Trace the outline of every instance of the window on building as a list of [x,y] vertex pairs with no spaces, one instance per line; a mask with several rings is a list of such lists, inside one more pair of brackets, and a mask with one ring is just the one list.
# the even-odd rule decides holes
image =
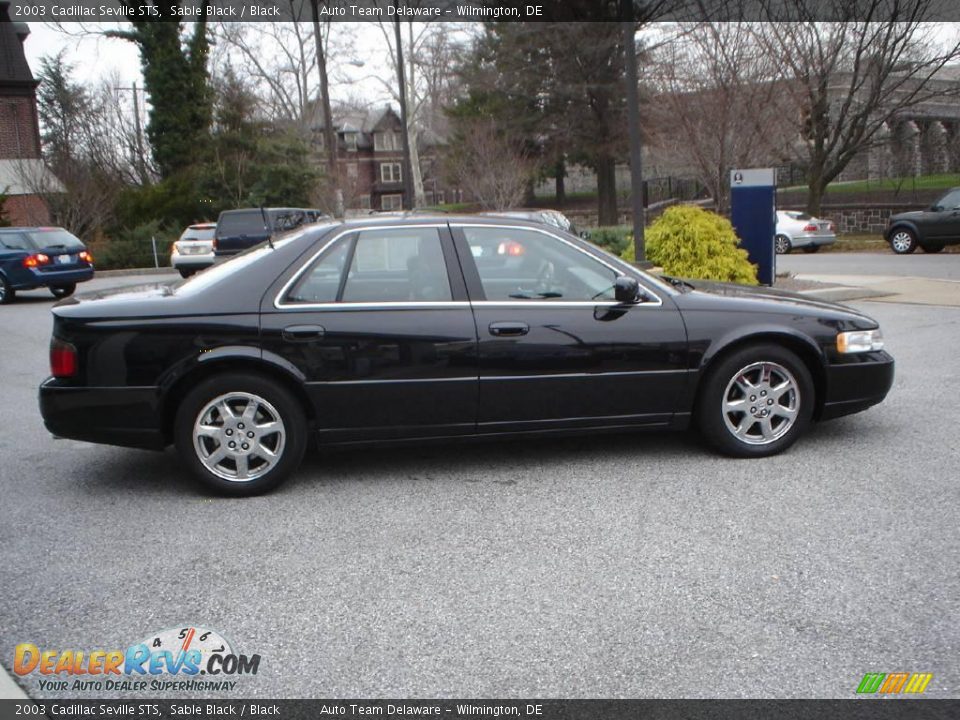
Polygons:
[[402,182],[401,167],[401,163],[381,163],[380,166],[381,181],[385,183]]
[[344,135],[344,140],[345,146],[347,151],[352,152],[357,151],[357,133],[353,132],[346,132]]
[[347,179],[352,181],[356,181],[358,177],[358,163],[348,163],[346,167],[347,173]]
[[392,194],[390,195],[383,195],[381,198],[381,209],[385,211],[402,210],[402,202],[403,198],[402,194]]
[[374,151],[396,151],[400,149],[400,140],[397,134],[391,131],[374,133]]
[[361,209],[371,209],[371,196],[368,194],[359,196],[357,200],[358,207]]

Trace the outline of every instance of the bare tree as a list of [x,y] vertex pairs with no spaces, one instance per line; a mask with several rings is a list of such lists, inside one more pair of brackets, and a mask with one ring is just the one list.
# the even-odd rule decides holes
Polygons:
[[502,210],[522,204],[529,184],[537,170],[536,162],[529,154],[523,142],[506,134],[498,129],[494,120],[477,119],[464,122],[456,142],[451,144],[445,159],[446,173],[453,184],[462,188],[466,195],[487,209]]
[[[960,59],[960,34],[942,42],[934,32],[944,26],[931,23],[939,6],[932,0],[832,0],[827,7],[801,4],[797,7],[807,22],[774,22],[754,24],[753,33],[771,58],[776,59],[785,92],[795,107],[796,130],[801,135],[808,168],[808,212],[819,214],[824,190],[849,164],[853,158],[877,144],[883,127],[922,102],[958,94],[957,83],[939,82],[938,77],[945,65]],[[814,22],[814,12],[842,19],[857,18],[846,22]]]
[[680,24],[672,42],[662,44],[646,65],[646,81],[653,94],[646,107],[646,128],[653,155],[661,154],[684,169],[691,167],[715,200],[720,211],[726,210],[729,194],[728,180],[730,168],[779,161],[789,156],[795,132],[789,116],[796,111],[777,79],[777,65],[740,23]]

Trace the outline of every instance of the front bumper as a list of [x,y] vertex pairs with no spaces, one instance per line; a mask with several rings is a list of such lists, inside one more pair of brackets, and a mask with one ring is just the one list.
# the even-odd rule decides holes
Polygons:
[[46,428],[55,436],[95,443],[149,449],[162,449],[167,443],[164,436],[159,391],[154,387],[110,388],[71,387],[54,378],[48,378],[39,387],[39,406]]
[[826,383],[824,403],[819,416],[821,420],[831,419],[859,412],[879,403],[885,398],[893,384],[895,363],[893,358],[885,350],[853,356],[846,362],[828,365],[826,369]]

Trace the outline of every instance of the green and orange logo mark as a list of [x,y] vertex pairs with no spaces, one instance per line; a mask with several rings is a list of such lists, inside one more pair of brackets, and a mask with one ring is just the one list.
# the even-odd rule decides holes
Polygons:
[[923,693],[934,675],[930,673],[911,673],[902,672],[898,673],[866,673],[855,692],[859,694],[896,694],[900,693],[919,694]]

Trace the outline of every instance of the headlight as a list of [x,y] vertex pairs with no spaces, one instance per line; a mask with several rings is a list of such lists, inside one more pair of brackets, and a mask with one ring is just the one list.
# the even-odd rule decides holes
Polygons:
[[884,347],[882,331],[878,328],[873,330],[841,332],[837,336],[836,345],[839,353],[854,353],[876,351],[880,350]]

